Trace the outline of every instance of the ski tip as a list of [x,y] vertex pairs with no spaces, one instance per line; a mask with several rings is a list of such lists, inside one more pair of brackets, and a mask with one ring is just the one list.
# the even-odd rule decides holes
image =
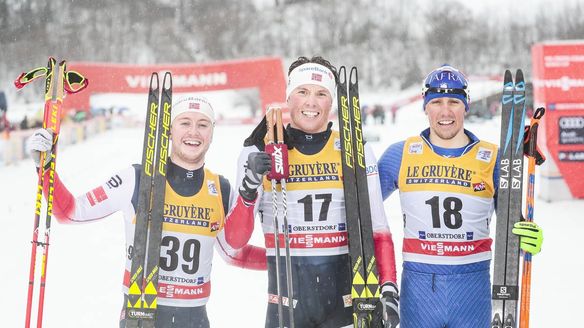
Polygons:
[[351,84],[356,84],[358,80],[358,72],[356,67],[354,65],[351,69],[350,74],[350,78],[349,80]]
[[165,71],[163,82],[163,88],[166,90],[171,90],[172,88],[172,76],[171,72],[167,71],[166,73]]
[[157,72],[153,72],[151,75],[150,84],[150,89],[158,89],[159,83],[158,73]]
[[338,81],[339,85],[345,84],[346,82],[346,68],[345,66],[341,66],[338,71]]
[[513,84],[513,79],[512,74],[510,70],[506,70],[504,74],[504,87],[507,88],[513,88],[514,82]]
[[515,80],[516,90],[523,91],[524,91],[526,87],[525,84],[524,77],[523,73],[521,69],[519,69],[516,71]]

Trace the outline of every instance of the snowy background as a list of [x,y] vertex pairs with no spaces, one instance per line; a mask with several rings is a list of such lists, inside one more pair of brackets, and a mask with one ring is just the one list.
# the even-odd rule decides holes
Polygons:
[[34,101],[41,95],[14,92],[11,82],[23,70],[44,64],[49,55],[72,62],[79,61],[148,64],[175,63],[193,63],[270,56],[283,57],[286,66],[298,56],[319,54],[335,63],[359,66],[363,84],[371,87],[399,89],[418,84],[428,71],[444,63],[449,63],[469,74],[486,75],[499,75],[507,68],[523,68],[530,79],[531,47],[534,43],[552,40],[581,39],[584,34],[584,6],[580,0],[500,0],[478,1],[450,0],[433,1],[423,0],[360,0],[344,1],[322,0],[86,0],[0,0],[0,89],[9,93],[9,102]]
[[[0,91],[7,92],[8,118],[17,125],[27,109],[34,110],[41,106],[23,104],[42,101],[42,86],[32,87],[17,93],[12,84],[14,78],[23,71],[45,63],[48,56],[75,61],[150,64],[173,63],[199,63],[266,56],[282,57],[285,67],[299,56],[322,55],[336,65],[356,65],[360,69],[362,104],[387,103],[419,93],[421,79],[429,70],[447,62],[472,75],[501,76],[505,68],[523,68],[529,81],[531,77],[531,46],[536,42],[584,38],[584,6],[580,0],[465,1],[461,0],[366,0],[344,1],[320,0],[50,0],[0,0]],[[53,224],[44,319],[45,327],[116,327],[122,303],[121,287],[125,252],[122,216],[118,213],[102,221],[76,226]],[[536,199],[535,219],[544,227],[546,241],[541,254],[534,258],[531,327],[580,327],[583,289],[581,278],[584,266],[579,251],[579,237],[584,228],[584,200],[548,203]],[[0,327],[22,327],[24,320],[36,182],[36,176],[30,159],[0,168],[0,279],[4,296],[0,298]],[[112,173],[140,161],[142,127],[115,129],[60,151],[58,165],[61,178],[74,194],[79,195],[108,180]],[[266,304],[266,273],[230,268],[217,256],[214,261],[212,297],[207,307],[213,327],[263,327]],[[236,160],[242,142],[253,126],[218,125],[206,165],[234,182]],[[400,108],[396,125],[366,126],[366,134],[380,136],[380,141],[371,142],[378,158],[389,144],[419,132],[427,125],[420,102]],[[402,221],[396,194],[385,203],[396,246],[398,266],[401,262]],[[469,123],[465,126],[482,138],[497,144],[499,136],[499,116],[491,120]],[[117,95],[102,95],[102,99],[92,99],[95,106],[127,106],[141,118],[146,97],[136,107]],[[481,93],[471,79],[471,97],[476,100]],[[258,226],[252,240],[259,246],[262,241]]]
[[[117,214],[101,221],[82,225],[61,225],[55,222],[52,229],[45,304],[44,327],[116,327],[122,303],[121,287],[124,261],[124,234],[121,214]],[[535,220],[545,229],[545,241],[542,253],[533,259],[531,327],[578,327],[584,287],[580,282],[584,266],[578,251],[580,245],[579,236],[584,228],[584,201],[579,200],[548,203],[536,200]],[[24,320],[36,180],[32,162],[24,161],[15,165],[0,167],[0,198],[2,202],[0,209],[0,255],[3,260],[0,272],[4,297],[0,298],[0,327],[22,327]],[[59,155],[58,170],[63,181],[76,196],[109,179],[112,173],[140,160],[142,128],[119,128],[62,150]],[[216,253],[212,275],[213,289],[207,311],[213,327],[263,327],[266,305],[266,273],[227,266]],[[206,165],[233,181],[240,145],[253,126],[219,126],[215,129],[215,138],[207,157]],[[388,145],[424,129],[427,123],[419,101],[398,111],[397,124],[371,125],[366,126],[368,133],[380,135],[380,141],[371,143],[378,158]],[[392,196],[385,203],[396,246],[398,267],[401,263],[402,222],[397,194]],[[499,116],[492,120],[476,123],[469,123],[465,126],[487,141],[498,142],[499,132]],[[261,228],[258,224],[252,240],[254,244],[261,245]]]

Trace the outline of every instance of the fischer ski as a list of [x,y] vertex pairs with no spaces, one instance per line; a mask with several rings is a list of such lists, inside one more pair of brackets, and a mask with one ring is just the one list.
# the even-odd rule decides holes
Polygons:
[[158,281],[164,202],[166,183],[167,161],[169,153],[172,93],[172,77],[168,71],[164,76],[160,99],[159,103],[160,86],[157,72],[152,74],[150,82],[143,148],[143,154],[138,195],[138,207],[136,215],[136,221],[134,241],[130,255],[132,260],[128,296],[126,307],[126,328],[154,328],[157,304],[158,288]]
[[[28,288],[25,327],[30,327],[34,289],[37,247],[43,247],[43,255],[41,265],[40,287],[38,301],[37,327],[42,327],[48,256],[54,192],[54,180],[57,157],[57,148],[62,114],[61,109],[64,99],[65,93],[76,93],[87,87],[89,81],[76,71],[67,71],[65,60],[57,64],[56,58],[50,57],[46,67],[38,67],[26,73],[22,73],[14,82],[16,88],[20,89],[39,78],[45,78],[45,103],[42,127],[53,131],[53,143],[50,155],[50,164],[46,166],[46,153],[41,153],[40,160],[41,166],[38,170],[38,174],[35,213],[29,274],[29,284]],[[38,240],[42,207],[43,185],[47,185],[47,202],[45,218],[44,242]]]
[[374,311],[379,301],[380,293],[379,281],[374,250],[372,226],[367,181],[364,145],[363,140],[361,111],[359,101],[357,68],[353,67],[350,72],[349,80],[347,82],[346,69],[343,65],[339,70],[338,98],[339,110],[339,126],[341,141],[341,150],[345,204],[349,249],[350,264],[352,272],[352,285],[351,292],[353,307],[353,315],[354,327],[378,327],[382,323],[372,321]]
[[504,88],[502,98],[501,131],[499,161],[499,180],[496,215],[497,214],[495,243],[494,270],[492,293],[492,328],[517,328],[517,307],[519,291],[519,237],[512,233],[513,225],[521,219],[521,213],[523,178],[523,159],[524,125],[526,108],[525,103],[525,83],[522,71],[517,69],[514,84],[511,72],[506,69],[504,79]]

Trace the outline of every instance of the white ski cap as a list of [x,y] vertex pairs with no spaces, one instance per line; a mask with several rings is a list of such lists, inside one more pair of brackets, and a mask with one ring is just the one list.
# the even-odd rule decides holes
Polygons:
[[334,75],[330,69],[322,65],[315,63],[305,63],[293,69],[290,73],[288,79],[288,83],[286,91],[286,99],[288,99],[293,90],[298,87],[305,84],[312,84],[322,86],[328,90],[333,100],[333,104],[336,100],[336,84]]
[[190,96],[181,98],[173,104],[172,108],[171,117],[171,124],[175,118],[182,114],[186,112],[198,112],[206,116],[210,119],[213,124],[215,123],[214,111],[211,104],[206,98],[199,96]]

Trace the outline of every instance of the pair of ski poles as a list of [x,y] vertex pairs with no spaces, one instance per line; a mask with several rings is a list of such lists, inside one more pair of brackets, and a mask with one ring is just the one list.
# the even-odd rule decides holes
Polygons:
[[277,183],[280,182],[280,189],[282,210],[285,250],[285,275],[287,287],[287,304],[289,312],[289,327],[294,328],[294,307],[292,275],[289,232],[287,217],[287,205],[286,180],[289,175],[287,146],[284,142],[282,118],[282,111],[280,107],[269,107],[266,114],[267,136],[266,152],[270,154],[272,158],[272,169],[268,175],[268,179],[271,180],[272,192],[274,235],[275,258],[278,305],[279,328],[284,328],[283,311],[283,300],[281,288],[280,269],[280,235],[279,231],[280,227],[278,218],[279,210]]
[[[14,82],[17,89],[21,89],[35,80],[45,78],[45,103],[42,127],[53,131],[53,142],[50,157],[50,165],[46,167],[47,155],[41,152],[38,172],[37,189],[35,200],[35,213],[34,220],[27,300],[25,327],[29,328],[31,324],[31,317],[35,279],[36,255],[38,247],[43,247],[43,253],[41,266],[40,287],[38,299],[37,328],[42,327],[47,265],[49,250],[50,230],[53,206],[55,169],[57,156],[57,144],[60,130],[61,110],[65,93],[74,94],[87,87],[89,81],[80,73],[66,70],[66,62],[62,61],[57,65],[55,58],[50,57],[46,66],[36,68],[26,73],[22,73]],[[42,207],[42,195],[44,185],[47,185],[47,203],[45,217],[44,241],[39,241],[39,230]]]

